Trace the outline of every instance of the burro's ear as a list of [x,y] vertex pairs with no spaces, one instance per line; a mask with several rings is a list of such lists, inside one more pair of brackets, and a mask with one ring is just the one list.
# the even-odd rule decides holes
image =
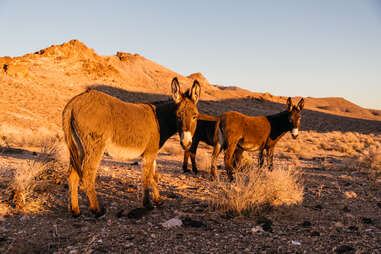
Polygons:
[[181,101],[183,98],[181,90],[177,77],[173,78],[171,85],[172,92],[172,96],[175,102],[177,103],[181,102]]
[[287,106],[287,110],[290,111],[292,110],[292,105],[293,107],[291,98],[290,96],[287,100],[286,104]]
[[194,103],[197,103],[200,97],[201,91],[201,87],[198,81],[196,80],[195,80],[191,89],[191,98]]
[[302,98],[299,102],[297,106],[298,110],[301,111],[304,107],[304,98]]

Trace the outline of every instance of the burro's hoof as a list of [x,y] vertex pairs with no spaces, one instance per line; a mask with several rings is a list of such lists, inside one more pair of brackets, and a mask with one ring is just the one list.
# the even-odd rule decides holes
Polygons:
[[80,216],[81,214],[79,209],[75,209],[73,210],[71,205],[69,203],[68,207],[68,211],[72,216],[72,217],[76,218]]
[[154,202],[155,206],[159,208],[159,207],[163,206],[164,202],[160,199],[159,199],[155,201]]
[[143,207],[148,210],[153,210],[154,208],[154,207],[150,201],[147,201],[143,202]]
[[106,213],[106,209],[104,207],[100,207],[102,208],[98,211],[96,209],[95,211],[91,210],[91,211],[95,216],[97,218],[101,217]]
[[73,218],[77,218],[82,214],[79,212],[71,211],[71,214]]

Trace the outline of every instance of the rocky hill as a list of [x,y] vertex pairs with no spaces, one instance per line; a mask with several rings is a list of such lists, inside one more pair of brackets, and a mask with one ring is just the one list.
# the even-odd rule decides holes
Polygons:
[[[104,91],[126,100],[135,101],[149,101],[165,99],[170,92],[170,83],[173,77],[177,76],[184,87],[190,87],[194,79],[198,80],[202,87],[202,101],[217,101],[249,99],[255,101],[265,101],[277,103],[285,103],[286,97],[273,96],[268,93],[256,93],[236,87],[225,87],[211,84],[201,73],[196,73],[185,76],[181,75],[137,54],[119,52],[111,56],[101,56],[78,40],[73,40],[59,45],[54,45],[45,49],[18,57],[0,57],[0,132],[18,132],[23,130],[34,131],[56,131],[61,129],[61,111],[70,98],[90,87]],[[341,98],[306,98],[306,108],[323,113],[345,116],[347,117],[381,121],[381,111],[365,109],[360,107]],[[200,103],[201,111],[216,114],[220,113],[219,107],[203,109],[206,104]],[[252,104],[253,114],[272,112],[270,103],[268,110],[256,111],[256,104]],[[239,102],[236,108],[232,108],[239,111]]]

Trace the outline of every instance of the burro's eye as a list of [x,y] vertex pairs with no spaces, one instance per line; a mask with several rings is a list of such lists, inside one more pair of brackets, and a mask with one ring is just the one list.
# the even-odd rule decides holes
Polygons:
[[193,115],[192,119],[193,117],[193,120],[197,120],[198,116],[197,115]]

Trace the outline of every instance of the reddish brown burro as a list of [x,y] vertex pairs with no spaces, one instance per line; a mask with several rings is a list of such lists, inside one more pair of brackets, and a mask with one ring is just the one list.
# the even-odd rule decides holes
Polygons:
[[236,160],[240,161],[243,151],[252,151],[259,150],[259,167],[263,167],[264,161],[264,152],[266,152],[267,166],[271,170],[273,166],[273,154],[275,145],[286,132],[290,131],[293,137],[296,138],[299,130],[301,117],[301,112],[304,106],[304,101],[303,97],[296,106],[292,104],[291,98],[288,98],[286,110],[277,114],[266,116],[248,116],[241,113],[232,111],[224,113],[219,117],[215,131],[214,140],[214,148],[211,161],[211,177],[214,178],[216,173],[216,160],[221,150],[225,151],[224,161],[227,172],[230,178],[233,179],[233,153]]

